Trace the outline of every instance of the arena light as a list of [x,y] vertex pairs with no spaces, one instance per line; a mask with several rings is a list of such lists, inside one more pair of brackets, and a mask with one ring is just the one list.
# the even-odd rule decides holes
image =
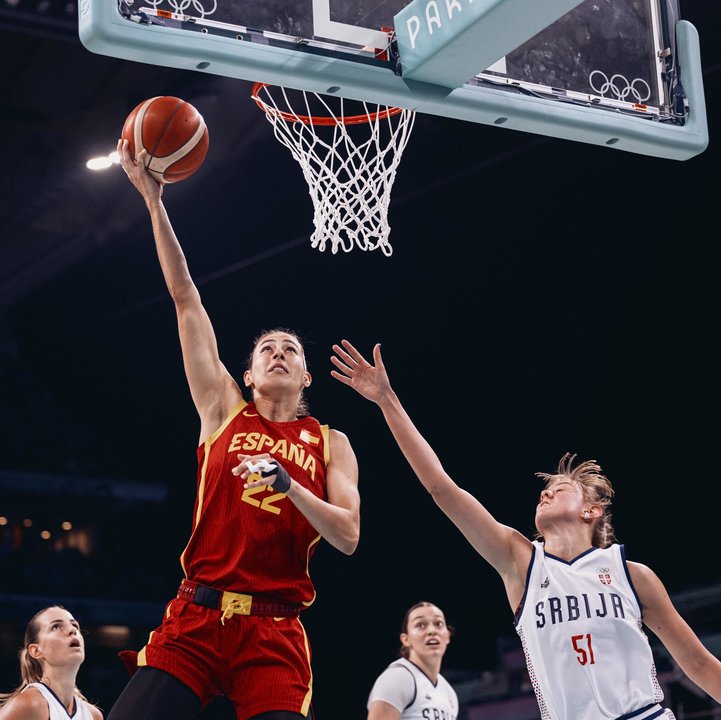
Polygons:
[[130,640],[131,632],[129,626],[119,625],[101,625],[94,630],[93,634],[99,644],[111,647],[126,647]]
[[101,156],[89,159],[86,163],[86,167],[91,170],[96,171],[104,170],[109,168],[116,164],[119,164],[119,157],[117,151],[113,151],[106,156]]

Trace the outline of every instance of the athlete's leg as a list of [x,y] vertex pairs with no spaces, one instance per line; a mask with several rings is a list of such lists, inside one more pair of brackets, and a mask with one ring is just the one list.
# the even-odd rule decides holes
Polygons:
[[197,716],[201,709],[201,702],[195,693],[182,682],[165,671],[146,666],[138,669],[113,706],[107,720],[191,720]]

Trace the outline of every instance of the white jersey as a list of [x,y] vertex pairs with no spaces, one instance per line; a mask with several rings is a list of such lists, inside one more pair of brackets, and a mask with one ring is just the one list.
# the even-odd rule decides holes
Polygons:
[[383,701],[396,708],[401,714],[401,720],[457,720],[459,705],[456,693],[450,684],[440,674],[435,685],[430,679],[418,666],[403,657],[389,665],[377,679],[370,693],[367,705],[368,710],[374,701]]
[[630,579],[623,546],[615,544],[605,549],[591,548],[570,562],[545,553],[543,543],[535,540],[524,596],[515,623],[525,654],[530,678],[534,688],[543,720],[619,720],[630,717],[634,720],[673,719],[673,713],[662,708],[663,693],[657,680],[655,666],[648,639],[642,629],[640,602]]
[[52,690],[42,683],[30,683],[23,689],[23,693],[28,688],[35,688],[40,692],[48,703],[49,713],[49,720],[67,720],[70,718],[73,720],[92,720],[92,716],[89,707],[88,703],[77,696],[75,702],[75,711],[71,716],[67,711],[65,707]]

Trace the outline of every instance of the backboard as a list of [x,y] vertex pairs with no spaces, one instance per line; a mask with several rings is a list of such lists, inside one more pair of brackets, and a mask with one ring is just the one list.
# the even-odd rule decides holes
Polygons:
[[708,136],[698,37],[695,27],[680,18],[677,0],[368,0],[81,0],[79,19],[80,40],[90,51],[130,60],[257,81],[582,142],[668,159],[685,160],[705,150]]

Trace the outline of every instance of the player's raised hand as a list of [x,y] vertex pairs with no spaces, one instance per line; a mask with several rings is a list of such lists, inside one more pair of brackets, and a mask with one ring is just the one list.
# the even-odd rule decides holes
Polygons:
[[147,150],[143,149],[138,155],[137,158],[133,158],[130,152],[128,140],[119,139],[117,149],[121,166],[132,183],[144,198],[147,203],[151,200],[162,197],[163,184],[158,182],[146,171],[147,155]]
[[334,344],[331,349],[337,354],[331,357],[331,361],[337,370],[331,370],[331,376],[343,383],[350,386],[365,398],[379,404],[385,396],[392,392],[390,382],[381,356],[380,343],[375,344],[373,351],[374,366],[370,364],[356,348],[348,340],[342,340],[340,345]]

